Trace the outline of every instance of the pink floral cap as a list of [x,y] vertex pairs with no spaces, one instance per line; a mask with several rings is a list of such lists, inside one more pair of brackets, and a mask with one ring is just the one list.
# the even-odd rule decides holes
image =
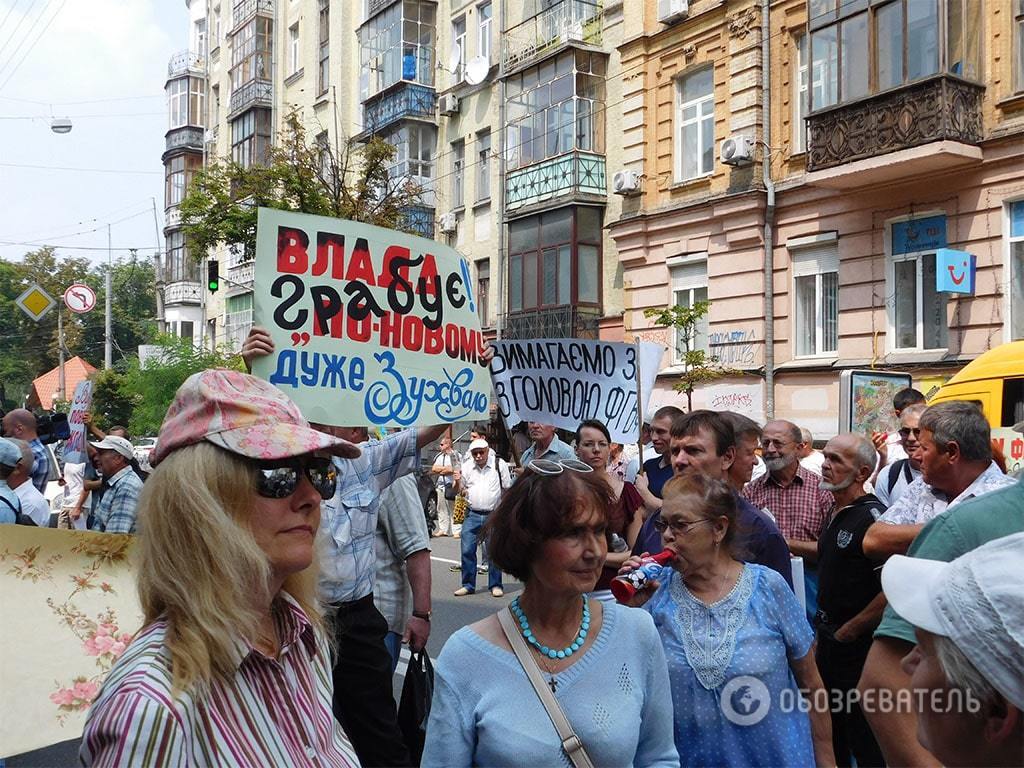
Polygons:
[[150,463],[155,466],[174,450],[206,440],[233,453],[257,460],[272,460],[293,457],[316,451],[327,451],[345,458],[357,458],[361,452],[356,445],[311,428],[293,401],[271,384],[248,374],[230,370],[212,369],[193,374],[179,388],[162,424],[156,446],[150,454]]

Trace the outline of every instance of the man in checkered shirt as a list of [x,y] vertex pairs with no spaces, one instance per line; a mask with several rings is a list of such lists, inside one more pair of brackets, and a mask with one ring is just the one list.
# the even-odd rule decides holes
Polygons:
[[765,425],[761,439],[763,456],[768,472],[747,485],[742,495],[758,508],[768,511],[774,518],[792,554],[803,558],[807,613],[812,619],[816,612],[817,576],[817,542],[834,505],[834,499],[831,493],[820,488],[820,477],[799,465],[799,454],[803,441],[800,427],[788,421],[776,420]]

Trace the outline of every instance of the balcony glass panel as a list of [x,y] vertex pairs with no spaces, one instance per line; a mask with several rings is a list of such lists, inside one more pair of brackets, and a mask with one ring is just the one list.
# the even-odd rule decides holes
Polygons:
[[503,34],[502,55],[503,70],[507,72],[526,66],[565,45],[576,43],[601,47],[603,38],[603,13],[602,4],[596,0],[556,0],[546,9],[508,30]]
[[436,3],[431,0],[404,0],[371,17],[358,31],[361,69],[368,75],[361,84],[361,99],[365,101],[402,80],[418,83],[432,88],[434,84],[436,33]]

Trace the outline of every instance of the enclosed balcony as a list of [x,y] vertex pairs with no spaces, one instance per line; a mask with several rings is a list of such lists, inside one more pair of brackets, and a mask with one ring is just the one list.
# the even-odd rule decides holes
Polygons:
[[274,15],[274,5],[273,0],[243,0],[234,4],[232,12],[232,31],[236,30],[257,15],[264,16],[272,19]]
[[364,104],[364,130],[357,138],[364,138],[377,133],[396,122],[408,118],[432,121],[436,120],[435,114],[437,97],[433,88],[413,83],[402,81],[383,92],[367,100]]
[[513,26],[502,34],[502,73],[507,74],[532,65],[567,46],[576,45],[600,48],[603,42],[603,4],[597,0],[562,0]]
[[506,206],[510,210],[567,196],[578,200],[605,200],[607,192],[606,163],[604,156],[578,151],[574,151],[509,173],[506,177]]
[[598,340],[601,312],[595,307],[557,306],[506,314],[503,319],[503,338],[508,339],[569,338]]
[[429,239],[433,239],[435,234],[435,209],[425,206],[410,206],[403,211],[403,224],[406,229],[422,237]]

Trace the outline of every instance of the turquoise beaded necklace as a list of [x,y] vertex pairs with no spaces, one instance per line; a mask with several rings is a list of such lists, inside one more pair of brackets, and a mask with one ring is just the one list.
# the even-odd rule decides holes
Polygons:
[[551,648],[540,643],[530,628],[528,619],[520,607],[518,595],[512,602],[510,608],[519,623],[521,632],[524,638],[538,653],[551,659],[563,659],[572,655],[580,650],[584,644],[590,627],[590,613],[586,595],[582,595],[583,607],[580,628],[573,642],[568,646],[560,650]]

